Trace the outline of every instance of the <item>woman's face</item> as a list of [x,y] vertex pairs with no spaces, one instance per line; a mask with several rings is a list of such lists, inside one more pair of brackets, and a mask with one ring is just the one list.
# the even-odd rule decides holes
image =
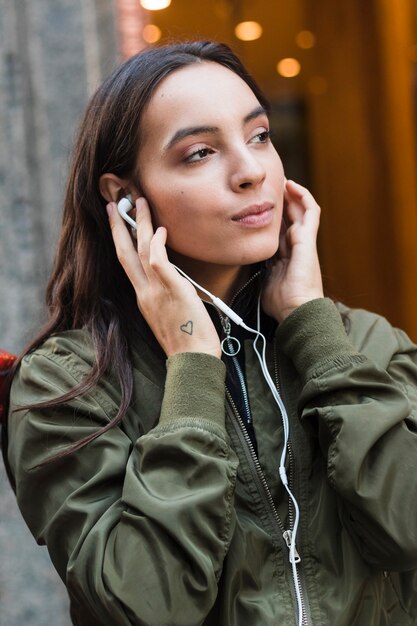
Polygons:
[[160,83],[145,111],[141,123],[142,142],[138,158],[139,177],[142,185],[141,191],[150,204],[155,225],[165,225],[168,235],[168,245],[175,259],[184,264],[198,262],[237,267],[269,258],[277,251],[283,203],[284,175],[281,161],[268,136],[268,118],[254,94],[243,80],[227,68],[213,62],[204,62],[185,67],[171,74]]

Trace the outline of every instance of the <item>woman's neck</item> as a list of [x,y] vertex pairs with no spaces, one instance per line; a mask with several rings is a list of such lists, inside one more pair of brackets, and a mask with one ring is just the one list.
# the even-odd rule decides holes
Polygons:
[[[250,266],[225,266],[199,261],[185,257],[171,251],[170,250],[169,255],[170,260],[181,269],[196,282],[226,303],[230,303],[234,295],[247,280],[250,275]],[[207,295],[197,289],[200,296],[203,300],[207,300]]]

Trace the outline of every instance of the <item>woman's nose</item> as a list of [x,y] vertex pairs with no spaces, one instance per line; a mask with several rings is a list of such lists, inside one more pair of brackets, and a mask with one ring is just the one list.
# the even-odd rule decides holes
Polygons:
[[244,147],[246,148],[235,155],[231,177],[231,183],[233,190],[239,192],[249,188],[253,188],[259,185],[264,181],[266,174],[265,168],[262,162],[250,148]]

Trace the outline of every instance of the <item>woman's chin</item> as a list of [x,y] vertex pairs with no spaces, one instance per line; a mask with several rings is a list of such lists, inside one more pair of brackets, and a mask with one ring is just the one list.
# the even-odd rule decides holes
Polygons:
[[240,265],[249,265],[267,261],[273,257],[277,253],[278,247],[278,242],[267,242],[263,245],[255,247],[245,253],[241,253],[239,259]]
[[180,266],[214,266],[230,267],[247,266],[266,261],[275,255],[278,249],[279,242],[276,236],[274,238],[266,237],[256,242],[251,242],[251,245],[239,243],[240,244],[232,246],[226,243],[220,249],[212,247],[206,250],[202,249],[199,250],[200,254],[197,257],[194,250],[192,255],[188,253],[189,254],[168,248],[168,256],[170,261]]

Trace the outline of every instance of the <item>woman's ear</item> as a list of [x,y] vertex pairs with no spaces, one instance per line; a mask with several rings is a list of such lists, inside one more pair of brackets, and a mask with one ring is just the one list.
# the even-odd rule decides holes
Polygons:
[[112,173],[104,173],[99,180],[99,189],[102,196],[109,202],[113,201],[116,202],[129,193],[133,193],[131,187],[128,181],[119,177]]

